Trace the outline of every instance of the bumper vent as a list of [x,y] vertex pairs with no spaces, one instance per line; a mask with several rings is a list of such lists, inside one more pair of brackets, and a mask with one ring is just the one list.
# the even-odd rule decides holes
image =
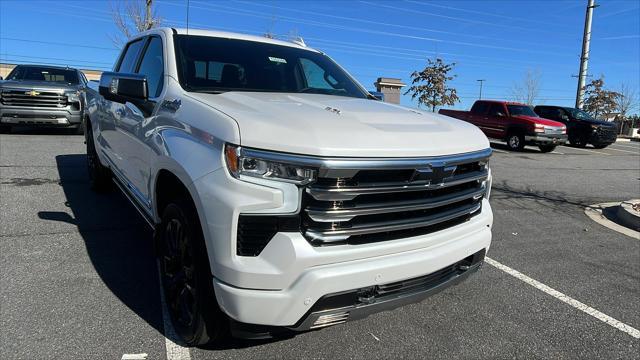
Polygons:
[[300,227],[299,216],[258,216],[240,215],[238,220],[237,235],[237,255],[244,256],[258,256],[277,232],[284,231],[299,231]]

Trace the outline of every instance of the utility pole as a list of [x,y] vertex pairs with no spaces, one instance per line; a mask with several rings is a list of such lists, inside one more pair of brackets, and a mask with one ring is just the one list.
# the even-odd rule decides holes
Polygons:
[[483,82],[487,80],[484,79],[479,79],[475,81],[478,81],[480,83],[479,96],[479,100],[483,99],[482,98],[482,94]]
[[583,105],[584,92],[584,88],[587,76],[590,47],[591,32],[593,9],[599,5],[595,5],[595,0],[588,0],[583,37],[582,50],[580,61],[580,67],[578,75],[578,85],[576,97],[575,107],[581,109]]

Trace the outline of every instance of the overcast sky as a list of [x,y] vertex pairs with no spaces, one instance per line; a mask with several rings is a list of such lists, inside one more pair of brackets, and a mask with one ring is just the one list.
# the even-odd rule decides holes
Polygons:
[[[408,84],[411,71],[423,68],[427,57],[439,56],[448,62],[456,62],[454,85],[463,100],[455,108],[468,108],[478,96],[478,79],[486,79],[482,98],[508,99],[514,82],[521,82],[527,70],[538,71],[542,74],[540,101],[548,104],[573,105],[576,91],[576,79],[572,77],[578,70],[585,11],[587,1],[375,1],[221,1],[190,0],[190,27],[214,29],[254,34],[274,33],[285,37],[293,33],[302,36],[308,45],[324,51],[341,64],[367,88],[373,89],[373,83],[378,76],[402,78]],[[117,32],[110,17],[110,1],[52,1],[0,0],[0,62],[19,63],[26,62],[51,63],[104,70],[110,69],[119,52],[109,37]],[[623,81],[640,92],[640,0],[600,0],[594,15],[589,73],[596,77],[604,73],[606,86],[616,89]],[[158,13],[166,26],[185,27],[187,1],[156,0]],[[407,95],[401,101],[406,106],[416,106]]]

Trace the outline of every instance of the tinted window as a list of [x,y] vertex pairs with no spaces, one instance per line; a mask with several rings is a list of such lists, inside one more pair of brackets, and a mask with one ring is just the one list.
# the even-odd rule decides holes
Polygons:
[[159,96],[162,91],[164,74],[163,56],[162,47],[162,40],[158,37],[152,37],[147,47],[139,68],[137,73],[146,75],[149,93],[150,98]]
[[485,102],[475,102],[471,110],[472,113],[477,114],[482,114],[486,113],[487,109],[489,106],[489,104]]
[[78,84],[79,82],[78,72],[76,70],[50,67],[34,66],[18,66],[11,72],[7,78],[7,80],[30,80],[35,81],[56,82],[72,84]]
[[129,73],[133,73],[135,69],[136,62],[139,54],[144,43],[143,39],[141,39],[131,43],[127,46],[125,54],[122,58],[119,67],[115,70],[118,72]]
[[594,118],[588,113],[582,110],[574,108],[565,108],[565,110],[569,112],[572,116],[574,119],[581,120],[593,120]]
[[507,107],[511,116],[517,116],[521,115],[525,116],[538,117],[538,116],[531,108],[531,107],[524,105],[507,105]]
[[213,92],[234,91],[305,93],[311,93],[366,98],[367,94],[338,66],[325,55],[312,51],[281,45],[242,40],[194,36],[176,35],[175,41],[180,84],[189,91]]
[[502,104],[491,104],[489,111],[489,115],[496,116],[500,113],[504,115],[504,108]]

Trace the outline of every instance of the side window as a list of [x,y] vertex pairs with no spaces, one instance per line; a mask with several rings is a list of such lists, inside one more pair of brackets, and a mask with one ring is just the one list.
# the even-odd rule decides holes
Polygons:
[[325,78],[325,70],[318,65],[314,62],[310,60],[305,58],[301,58],[300,62],[306,81],[307,87],[311,88],[322,89],[327,89],[331,90],[339,88],[339,84],[337,80],[330,76],[330,75]]
[[163,86],[164,74],[163,51],[161,38],[155,36],[151,38],[144,54],[137,73],[146,75],[149,92],[149,97],[158,97],[162,91]]
[[486,113],[488,107],[488,103],[484,102],[475,102],[471,110],[471,112],[472,114],[481,115]]
[[119,65],[116,69],[117,72],[130,73],[134,72],[134,70],[138,56],[144,43],[144,39],[140,39],[127,45],[124,55],[122,57]]
[[491,104],[488,115],[489,114],[491,116],[497,116],[498,112],[499,113],[505,114],[504,106],[501,104]]

